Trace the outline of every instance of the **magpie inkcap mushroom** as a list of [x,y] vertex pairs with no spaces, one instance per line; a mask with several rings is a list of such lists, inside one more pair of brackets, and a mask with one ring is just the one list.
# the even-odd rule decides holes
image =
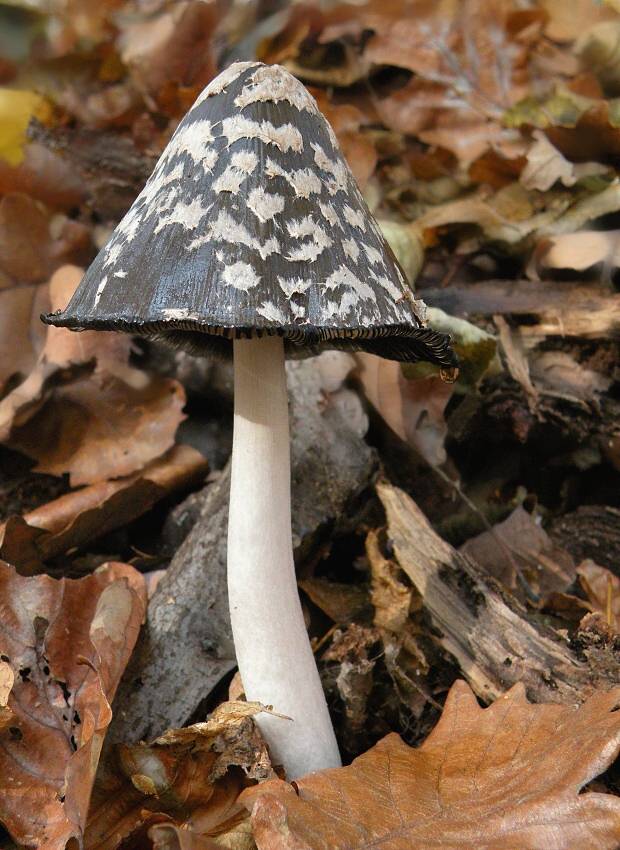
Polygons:
[[243,61],[227,68],[204,90],[176,130],[145,187],[84,276],[66,310],[42,317],[47,323],[74,329],[114,329],[155,337],[197,353],[234,354],[235,412],[228,538],[228,579],[230,611],[238,662],[247,697],[270,705],[291,720],[260,714],[258,722],[268,742],[274,762],[283,764],[290,779],[311,771],[339,765],[339,754],[303,617],[295,578],[290,523],[290,458],[285,356],[307,356],[328,348],[363,350],[401,361],[427,360],[449,370],[457,362],[448,337],[424,326],[424,304],[414,299],[401,269],[369,211],[342,156],[335,135],[305,88],[283,68]]
[[426,360],[448,368],[456,363],[447,336],[424,327],[424,304],[414,299],[404,275],[370,213],[341,154],[334,133],[305,88],[283,68],[248,62],[231,65],[204,90],[175,132],[146,185],[88,271],[66,310],[44,317],[47,323],[77,329],[116,329],[158,337],[195,352],[213,351],[232,354],[232,339],[265,334],[283,336],[287,356],[304,356],[328,348],[360,349],[401,361]]

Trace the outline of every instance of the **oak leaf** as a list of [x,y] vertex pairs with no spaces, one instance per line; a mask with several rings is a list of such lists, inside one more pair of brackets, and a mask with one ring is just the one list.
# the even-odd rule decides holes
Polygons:
[[458,680],[450,691],[439,723],[421,747],[411,749],[395,734],[390,734],[348,767],[320,772],[298,780],[295,787],[281,780],[269,781],[244,792],[240,798],[252,812],[253,829],[259,850],[353,850],[380,846],[384,850],[470,850],[584,850],[614,850],[620,841],[620,798],[596,792],[580,793],[580,789],[609,766],[620,748],[620,689],[596,693],[580,707],[529,703],[519,683],[489,707],[482,710],[468,684]]
[[127,564],[109,563],[82,580],[54,579],[48,576],[22,577],[4,562],[0,562],[0,597],[2,601],[3,628],[0,637],[0,654],[16,675],[7,703],[14,716],[6,727],[0,730],[0,821],[21,846],[63,850],[69,841],[81,847],[89,796],[103,738],[111,717],[110,703],[137,638],[146,607],[144,581],[138,572]]

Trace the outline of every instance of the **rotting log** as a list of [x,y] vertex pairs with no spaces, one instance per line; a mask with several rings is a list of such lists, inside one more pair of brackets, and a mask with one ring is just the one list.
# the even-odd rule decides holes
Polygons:
[[[235,666],[226,587],[226,543],[230,473],[228,465],[217,480],[205,488],[197,521],[176,554],[149,603],[146,624],[113,705],[114,716],[106,742],[129,742],[156,737],[167,728],[182,726],[201,707],[211,691]],[[355,496],[367,487],[376,469],[376,454],[321,389],[320,374],[313,360],[287,364],[291,412],[292,494],[293,539],[297,561],[311,556],[345,512]],[[277,614],[274,610],[274,628],[277,628]]]
[[530,700],[537,702],[580,703],[596,687],[611,687],[614,683],[598,675],[594,669],[578,659],[561,637],[550,628],[530,622],[522,605],[467,557],[459,553],[437,535],[424,515],[408,495],[386,482],[377,484],[378,494],[386,512],[388,537],[393,545],[397,561],[422,596],[425,608],[431,618],[436,640],[456,660],[469,684],[485,701],[494,700],[516,682],[524,682]]
[[[471,315],[508,315],[528,317],[529,321],[519,327],[527,344],[534,345],[548,336],[599,338],[620,338],[620,295],[610,286],[593,282],[568,282],[517,280],[489,280],[465,285],[453,284],[449,287],[424,289],[422,294],[427,304],[441,309],[455,316],[465,318]],[[536,322],[531,322],[531,317],[536,317]]]

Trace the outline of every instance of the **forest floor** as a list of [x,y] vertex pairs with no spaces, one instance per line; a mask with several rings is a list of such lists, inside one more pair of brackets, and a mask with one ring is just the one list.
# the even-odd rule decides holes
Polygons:
[[[620,133],[620,5],[592,0],[385,0],[351,4],[137,0],[0,1],[0,834],[1,847],[286,850],[369,847],[595,850],[620,848],[620,711]],[[366,354],[329,353],[290,365],[294,548],[304,611],[346,769],[286,783],[252,720],[261,707],[243,701],[227,612],[225,558],[233,400],[231,365],[167,349],[158,343],[113,333],[73,333],[43,326],[38,315],[65,305],[83,273],[139,192],[179,121],[208,82],[231,61],[254,59],[282,64],[309,88],[334,130],[371,211],[428,311],[429,324],[452,335],[461,370],[452,383],[428,364],[403,365]]]

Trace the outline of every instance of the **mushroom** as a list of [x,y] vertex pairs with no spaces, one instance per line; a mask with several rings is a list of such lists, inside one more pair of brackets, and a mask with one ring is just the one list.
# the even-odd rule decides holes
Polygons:
[[336,137],[308,91],[282,67],[242,61],[230,66],[209,84],[177,128],[140,195],[89,268],[66,309],[41,318],[49,324],[75,329],[113,329],[149,336],[201,354],[234,355],[234,431],[228,538],[228,583],[231,618],[238,663],[247,698],[267,704],[290,720],[263,713],[258,721],[275,762],[283,765],[289,778],[341,764],[338,749],[304,621],[296,583],[291,537],[289,433],[285,357],[309,356],[325,349],[363,350],[400,361],[426,360],[447,368],[456,365],[449,337],[424,327],[424,304],[414,299],[402,271],[370,213],[341,154]]

